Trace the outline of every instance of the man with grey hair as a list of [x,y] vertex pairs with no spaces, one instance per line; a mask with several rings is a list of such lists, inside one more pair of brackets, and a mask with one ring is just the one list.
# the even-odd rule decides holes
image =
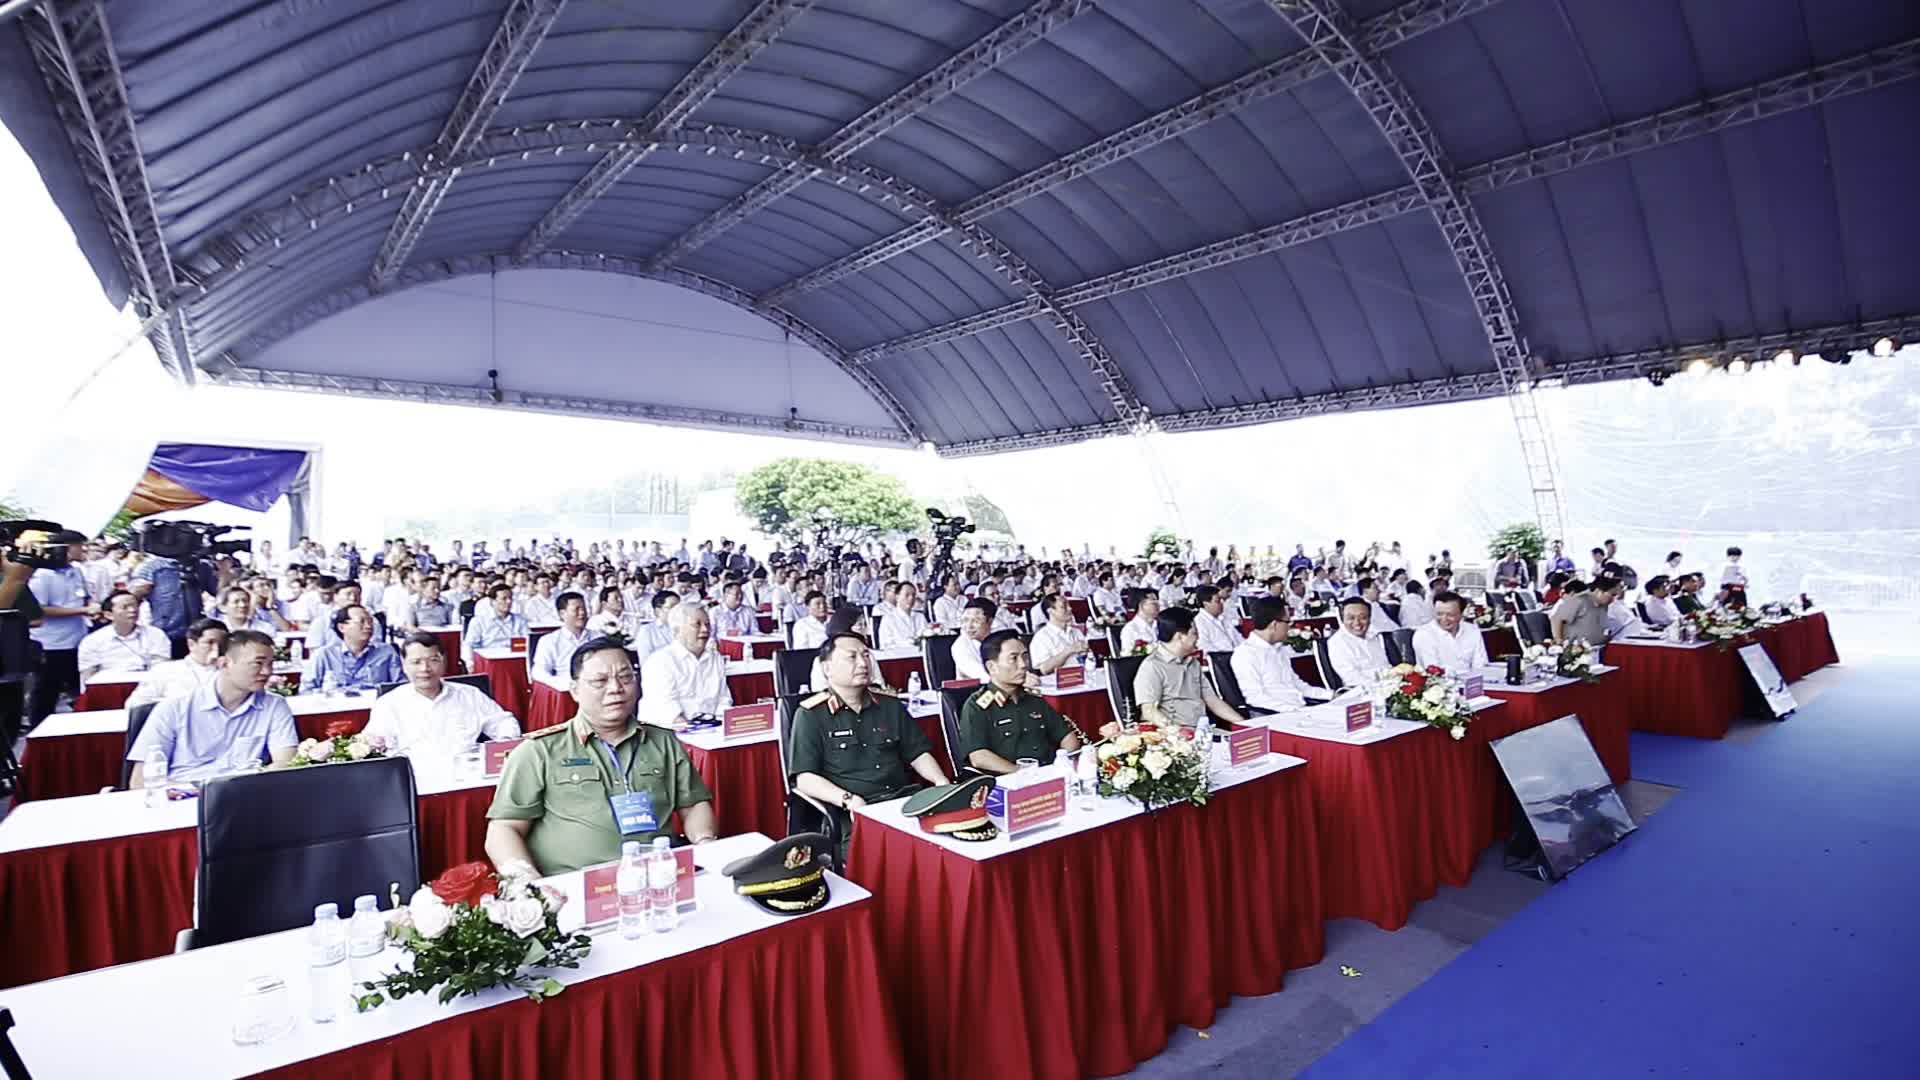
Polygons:
[[641,676],[640,722],[674,729],[684,728],[692,719],[718,717],[733,704],[727,682],[725,657],[711,643],[711,621],[705,607],[685,602],[667,612],[667,622],[674,635],[673,643],[652,652],[645,661]]

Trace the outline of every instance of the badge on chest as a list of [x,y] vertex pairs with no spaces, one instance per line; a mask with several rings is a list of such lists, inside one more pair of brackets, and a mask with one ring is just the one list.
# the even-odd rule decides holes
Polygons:
[[609,796],[609,801],[620,832],[624,837],[658,832],[658,824],[651,792],[630,791]]

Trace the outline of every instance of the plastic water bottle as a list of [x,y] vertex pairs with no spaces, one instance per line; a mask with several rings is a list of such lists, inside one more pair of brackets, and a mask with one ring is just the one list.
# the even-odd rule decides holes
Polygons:
[[148,753],[143,766],[143,781],[145,793],[145,805],[149,808],[167,805],[167,797],[169,762],[166,753],[158,748]]
[[379,979],[383,973],[381,962],[386,943],[386,927],[377,905],[377,898],[370,893],[355,898],[353,914],[347,926],[349,966],[353,992],[357,993],[364,984]]
[[315,920],[309,931],[310,993],[310,1018],[317,1023],[333,1022],[349,993],[348,939],[347,926],[339,919],[337,904],[325,903],[315,907]]
[[1076,779],[1073,754],[1062,749],[1057,751],[1054,766],[1059,775],[1067,781],[1070,790]]
[[616,876],[620,934],[628,940],[637,939],[644,933],[647,920],[648,895],[647,890],[647,857],[639,841],[628,841],[623,844],[621,863]]
[[911,672],[907,684],[907,689],[909,701],[917,699],[922,691],[922,682],[920,673],[916,670]]
[[654,933],[667,933],[677,928],[678,918],[677,893],[678,862],[671,849],[671,840],[665,836],[654,839],[647,866],[649,921]]

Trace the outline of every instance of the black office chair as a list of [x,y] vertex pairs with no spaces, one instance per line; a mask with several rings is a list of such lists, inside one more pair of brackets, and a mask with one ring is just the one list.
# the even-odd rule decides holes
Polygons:
[[1211,674],[1216,691],[1221,699],[1245,716],[1260,716],[1272,714],[1272,710],[1251,706],[1246,700],[1232,667],[1233,652],[1227,651],[1208,652],[1208,669]]
[[472,673],[454,676],[446,676],[445,682],[461,684],[473,687],[489,698],[492,697],[491,679],[489,675],[482,673]]
[[1121,655],[1121,647],[1120,624],[1110,624],[1104,629],[1110,648],[1110,656],[1117,657]]
[[1316,636],[1314,644],[1315,661],[1324,687],[1337,694],[1346,686],[1335,670],[1330,657],[1328,639],[1324,636]]
[[131,773],[135,763],[127,758],[157,703],[145,703],[129,708],[127,712],[127,730],[122,755],[120,782],[118,786],[120,790],[127,790],[130,784]]
[[354,897],[368,893],[385,899],[396,885],[401,898],[410,897],[420,884],[417,826],[417,795],[410,761],[398,756],[353,763],[224,777],[205,783],[198,801],[199,867],[196,885],[196,926],[180,933],[177,949],[183,951],[296,928],[311,922],[315,905],[331,901],[350,913]]
[[31,1080],[31,1075],[11,1039],[10,1031],[16,1024],[9,1009],[0,1009],[0,1069],[8,1080]]
[[1515,590],[1511,595],[1516,607],[1520,610],[1534,610],[1540,605],[1538,596],[1531,587],[1523,587]]
[[952,653],[952,646],[958,634],[944,634],[926,636],[922,641],[923,663],[935,689],[942,688],[947,682],[955,680],[958,675]]
[[1634,602],[1634,606],[1637,616],[1642,623],[1648,625],[1652,625],[1644,600]]
[[526,661],[530,677],[533,671],[533,665],[534,659],[537,654],[539,642],[548,634],[552,633],[557,627],[534,628],[530,627],[528,634]]
[[1400,628],[1388,632],[1382,635],[1382,643],[1390,665],[1409,664],[1417,664],[1413,641],[1415,631],[1410,628]]
[[1510,613],[1510,606],[1505,593],[1489,588],[1485,595],[1488,606],[1496,616],[1503,620],[1507,619]]
[[1380,605],[1383,611],[1397,624],[1401,623],[1401,618],[1402,604],[1395,602],[1389,602],[1383,601]]
[[811,668],[818,655],[814,651],[787,649],[773,653],[775,694],[781,697],[806,693],[810,688]]
[[1115,656],[1107,664],[1108,694],[1114,717],[1123,724],[1139,721],[1133,690],[1135,677],[1146,656]]
[[782,783],[786,790],[785,804],[788,836],[815,831],[826,834],[836,849],[843,830],[850,820],[845,810],[828,805],[795,789],[793,783],[791,736],[793,724],[803,693],[778,695],[776,710],[778,742],[782,772]]
[[1527,645],[1544,643],[1551,639],[1551,628],[1548,614],[1542,611],[1535,610],[1516,613],[1514,620],[1515,630],[1521,644]]
[[956,772],[955,782],[979,774],[979,770],[967,763],[961,752],[962,743],[959,724],[962,708],[970,695],[977,692],[977,688],[941,689],[940,698],[942,729],[948,758],[952,763]]

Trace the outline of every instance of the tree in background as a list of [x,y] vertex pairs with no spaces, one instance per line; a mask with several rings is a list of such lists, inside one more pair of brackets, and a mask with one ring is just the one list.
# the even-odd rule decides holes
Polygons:
[[919,507],[896,478],[859,464],[818,459],[782,458],[755,469],[738,478],[735,498],[740,512],[752,518],[761,532],[789,543],[798,540],[815,541],[817,532],[824,530],[827,543],[861,543],[888,533],[913,531],[925,523]]
[[1146,559],[1150,561],[1178,561],[1181,557],[1181,547],[1179,538],[1172,530],[1164,528],[1156,528],[1149,534],[1144,551]]
[[1529,521],[1510,524],[1493,533],[1488,540],[1489,560],[1497,564],[1509,550],[1517,550],[1521,558],[1531,566],[1537,567],[1546,550],[1546,542],[1538,523]]
[[969,494],[962,499],[965,509],[965,513],[980,530],[1003,534],[1010,537],[1014,534],[1006,513],[995,503],[983,495]]

